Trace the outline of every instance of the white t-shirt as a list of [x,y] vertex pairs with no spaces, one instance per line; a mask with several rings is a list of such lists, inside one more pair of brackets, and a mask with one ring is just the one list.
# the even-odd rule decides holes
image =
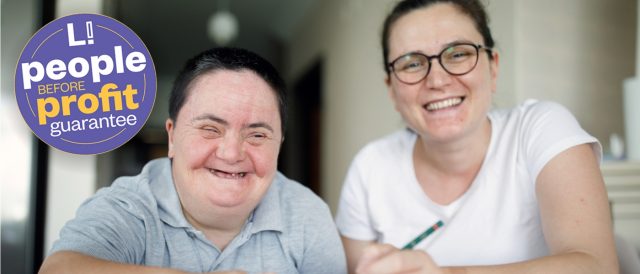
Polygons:
[[501,264],[521,261],[539,257],[549,254],[542,230],[535,190],[535,181],[540,171],[552,158],[568,148],[590,142],[597,157],[601,157],[601,147],[597,140],[584,131],[570,112],[557,103],[528,100],[515,108],[508,110],[494,110],[488,114],[492,128],[490,145],[480,171],[465,194],[449,205],[439,205],[429,199],[420,186],[416,178],[412,158],[412,152],[417,136],[408,130],[401,130],[365,146],[357,155],[352,163],[343,186],[336,220],[339,231],[344,236],[352,239],[388,243],[400,248],[441,219],[445,225],[413,248],[426,250],[438,264],[444,266]]

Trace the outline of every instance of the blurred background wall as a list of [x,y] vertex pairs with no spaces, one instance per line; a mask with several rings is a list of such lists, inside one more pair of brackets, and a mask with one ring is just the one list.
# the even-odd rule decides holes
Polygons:
[[[272,62],[282,73],[290,88],[289,130],[279,159],[279,169],[292,178],[298,180],[320,195],[335,212],[343,179],[353,156],[367,142],[403,127],[403,122],[389,101],[384,81],[379,35],[383,19],[395,0],[241,0],[225,1],[205,0],[1,0],[2,68],[0,107],[2,156],[1,188],[2,212],[2,273],[32,273],[66,221],[72,217],[78,205],[99,187],[107,186],[118,176],[137,174],[148,160],[166,155],[166,134],[164,130],[168,94],[175,76],[186,59],[207,48],[218,45],[207,36],[207,23],[214,12],[225,9],[238,19],[238,36],[227,45],[251,49]],[[123,22],[139,35],[151,53],[157,70],[158,89],[153,112],[142,131],[128,143],[113,151],[101,155],[81,156],[50,149],[37,141],[20,116],[13,93],[13,79],[18,56],[32,34],[45,23],[60,16],[80,12],[102,13]],[[635,75],[638,4],[636,0],[538,0],[486,0],[497,49],[501,53],[498,89],[495,99],[495,107],[510,107],[528,98],[558,101],[569,108],[586,130],[598,138],[609,152],[609,136],[614,133],[624,136],[622,81]],[[638,203],[631,212],[640,219]]]

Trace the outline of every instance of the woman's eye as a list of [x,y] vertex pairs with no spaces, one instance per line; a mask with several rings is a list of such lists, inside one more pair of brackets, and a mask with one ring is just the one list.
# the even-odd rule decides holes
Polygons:
[[405,69],[406,69],[414,68],[419,67],[423,65],[421,63],[416,61],[417,62],[412,62],[405,65]]
[[458,63],[463,62],[474,59],[471,57],[475,55],[475,51],[471,48],[467,49],[467,48],[458,47],[460,48],[453,48],[444,54],[443,55],[443,61],[451,63]]
[[424,66],[424,62],[422,62],[418,60],[414,60],[406,63],[402,66],[402,70],[405,71],[414,71],[422,69]]
[[464,58],[470,55],[469,52],[463,51],[458,51],[460,52],[456,52],[452,53],[451,57],[455,59]]

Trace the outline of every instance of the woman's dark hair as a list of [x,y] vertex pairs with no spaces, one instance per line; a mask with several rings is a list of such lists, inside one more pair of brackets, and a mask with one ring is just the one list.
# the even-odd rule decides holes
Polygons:
[[175,80],[169,99],[169,117],[175,122],[179,112],[189,95],[188,92],[189,85],[197,78],[202,75],[217,70],[230,70],[235,71],[248,70],[253,72],[260,76],[274,91],[277,99],[282,128],[282,133],[284,137],[286,121],[286,88],[284,82],[277,71],[267,60],[252,52],[244,49],[224,47],[208,49],[187,61],[184,67]]
[[[488,16],[482,3],[478,0],[405,0],[396,4],[396,5],[392,11],[386,18],[384,22],[382,34],[382,43],[384,67],[387,74],[389,74],[390,70],[388,66],[389,40],[390,31],[392,26],[398,19],[412,11],[438,3],[449,3],[455,5],[462,12],[470,17],[474,22],[478,31],[479,31],[484,40],[484,46],[490,48],[494,48],[494,41],[488,25]],[[490,54],[488,58],[493,58]]]

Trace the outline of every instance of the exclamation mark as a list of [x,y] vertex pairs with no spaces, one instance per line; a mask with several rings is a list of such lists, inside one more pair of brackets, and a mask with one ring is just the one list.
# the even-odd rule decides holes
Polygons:
[[87,23],[86,21],[87,36],[88,40],[88,44],[94,44],[93,36],[93,32],[92,21],[88,21]]

